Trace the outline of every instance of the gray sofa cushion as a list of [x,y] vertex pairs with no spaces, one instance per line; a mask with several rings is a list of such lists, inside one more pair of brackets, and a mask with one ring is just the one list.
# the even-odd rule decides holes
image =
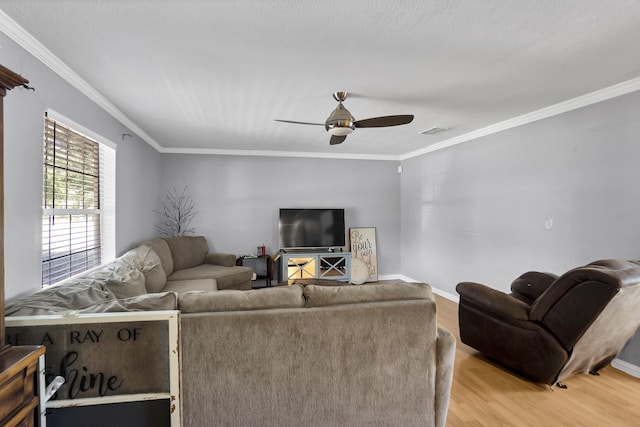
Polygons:
[[239,267],[241,266],[228,267],[210,264],[203,264],[193,267],[175,271],[172,275],[168,276],[168,281],[201,279],[206,278],[215,278],[218,290],[223,290],[251,280],[254,271],[248,267]]
[[205,257],[208,252],[208,246],[205,238],[201,236],[184,236],[186,237],[168,238],[164,238],[170,248],[173,261],[173,270],[180,270],[200,265],[204,263]]
[[302,308],[304,304],[302,289],[300,285],[266,288],[247,291],[232,290],[212,292],[188,292],[178,295],[178,306],[182,313],[214,312],[229,311],[240,311],[285,308]]
[[398,284],[346,285],[342,286],[305,285],[304,289],[304,295],[306,302],[306,307],[318,307],[344,304],[374,302],[398,300],[433,299],[431,288],[428,284],[422,283],[400,283]]
[[167,281],[164,289],[162,290],[165,292],[174,292],[181,293],[191,291],[217,291],[217,284],[215,279],[205,278],[203,279],[175,280]]
[[126,312],[137,311],[177,310],[177,299],[176,294],[169,292],[162,293],[157,293],[145,294],[134,297],[117,300],[109,301],[93,305],[79,311],[81,314],[86,313]]

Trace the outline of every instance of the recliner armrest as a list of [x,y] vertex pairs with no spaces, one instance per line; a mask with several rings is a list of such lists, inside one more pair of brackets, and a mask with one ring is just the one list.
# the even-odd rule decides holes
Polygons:
[[550,273],[530,271],[521,275],[512,282],[511,287],[511,291],[515,297],[522,300],[530,305],[541,295],[545,292],[548,288],[559,276]]
[[208,264],[219,265],[223,266],[230,267],[236,266],[236,256],[232,254],[222,253],[206,253],[204,263]]
[[481,284],[472,282],[461,282],[456,286],[456,290],[460,295],[461,299],[460,304],[468,305],[491,316],[503,319],[510,319],[520,321],[529,321],[529,305],[509,295]]

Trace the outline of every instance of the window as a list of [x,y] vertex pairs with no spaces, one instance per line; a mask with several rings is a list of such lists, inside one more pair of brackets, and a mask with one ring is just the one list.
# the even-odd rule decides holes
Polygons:
[[[115,151],[46,115],[45,120],[44,147],[43,195],[42,247],[42,285],[47,286],[97,266],[108,259],[113,257],[111,253],[105,255],[105,234],[113,236],[113,226],[110,232],[105,233],[104,185],[105,175],[103,169],[114,169],[115,155],[110,156],[104,151]],[[105,162],[105,158],[112,158],[112,162]]]

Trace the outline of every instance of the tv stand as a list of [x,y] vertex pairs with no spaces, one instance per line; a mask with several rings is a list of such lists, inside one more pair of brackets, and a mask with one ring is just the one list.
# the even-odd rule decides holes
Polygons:
[[330,253],[343,252],[343,247],[329,247],[327,248],[282,248],[279,252],[283,254],[288,253],[298,254],[301,253]]
[[296,279],[303,279],[318,278],[341,281],[350,281],[351,264],[351,252],[331,252],[327,250],[321,251],[291,251],[289,249],[282,251],[281,262],[281,278],[284,282]]

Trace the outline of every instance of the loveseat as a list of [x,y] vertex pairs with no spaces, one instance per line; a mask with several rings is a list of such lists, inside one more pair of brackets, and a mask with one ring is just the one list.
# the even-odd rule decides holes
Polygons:
[[183,418],[185,427],[226,426],[445,426],[452,378],[455,341],[451,333],[437,325],[435,303],[429,285],[420,283],[326,286],[293,284],[249,291],[188,292],[178,296],[181,319]]

